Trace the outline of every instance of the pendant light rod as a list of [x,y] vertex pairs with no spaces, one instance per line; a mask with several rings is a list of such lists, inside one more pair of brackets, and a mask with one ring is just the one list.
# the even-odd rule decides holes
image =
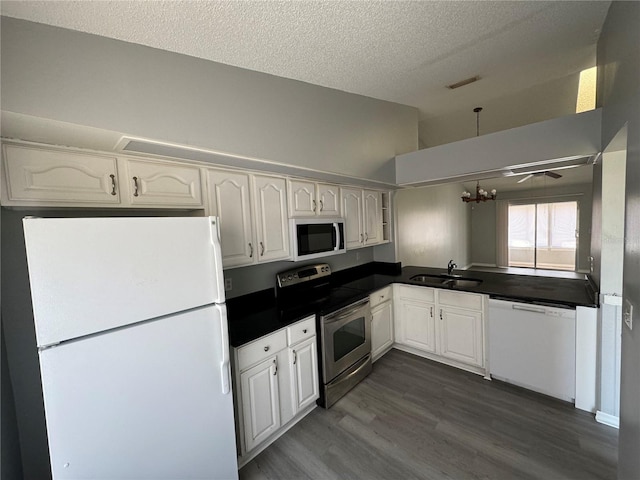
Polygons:
[[472,110],[476,113],[476,136],[479,136],[479,115],[480,113],[483,109],[483,107],[476,107]]
[[[497,196],[497,192],[496,189],[493,189],[489,192],[481,188],[477,180],[476,193],[475,197],[471,197],[471,193],[465,190],[461,196],[462,201],[466,203],[473,202],[479,203],[481,202],[485,202],[489,200],[495,200]],[[476,113],[476,135],[479,136],[479,115],[483,108],[481,107],[476,107],[472,110]]]

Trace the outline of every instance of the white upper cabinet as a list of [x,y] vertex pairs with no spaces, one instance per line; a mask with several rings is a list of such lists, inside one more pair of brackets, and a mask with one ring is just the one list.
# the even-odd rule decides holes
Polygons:
[[346,225],[345,224],[346,248],[350,249],[379,244],[389,239],[383,239],[382,202],[382,192],[370,190],[365,190],[353,188],[341,188],[342,208],[342,215],[345,219]]
[[209,214],[219,217],[219,222],[223,267],[246,265],[254,263],[255,249],[253,237],[253,225],[250,198],[250,178],[248,174],[221,170],[208,170]]
[[342,215],[345,219],[345,244],[347,249],[358,248],[364,246],[364,226],[363,217],[362,194],[362,189],[341,188],[342,204]]
[[289,258],[290,254],[289,241],[289,224],[287,214],[286,182],[283,178],[257,175],[253,177],[254,183],[255,215],[255,224],[257,255],[258,261],[270,261]]
[[299,180],[291,180],[289,183],[289,194],[290,198],[289,209],[289,218],[319,216],[336,217],[340,216],[339,187],[335,185],[325,184]]
[[129,204],[137,206],[170,206],[203,207],[203,201],[201,183],[201,171],[198,167],[175,163],[163,163],[134,159],[125,159],[125,166],[129,196]]
[[6,179],[4,205],[27,205],[81,207],[94,207],[107,206],[158,208],[203,208],[201,168],[176,162],[156,161],[125,157],[105,156],[77,151],[5,144],[3,148]]
[[223,267],[234,267],[262,262],[286,259],[290,257],[289,238],[289,228],[287,214],[286,182],[282,178],[263,175],[253,175],[241,172],[218,170],[208,170],[209,199],[209,214],[220,217],[220,232],[223,263]]
[[364,241],[365,245],[374,245],[382,242],[382,194],[378,191],[364,190],[363,193],[364,219]]
[[4,144],[3,149],[6,184],[3,189],[3,205],[26,204],[60,206],[68,206],[88,204],[120,204],[120,189],[116,157],[93,155],[77,152],[52,150]]
[[340,196],[339,187],[335,185],[325,184],[317,184],[317,192],[318,204],[317,213],[319,216],[340,217]]

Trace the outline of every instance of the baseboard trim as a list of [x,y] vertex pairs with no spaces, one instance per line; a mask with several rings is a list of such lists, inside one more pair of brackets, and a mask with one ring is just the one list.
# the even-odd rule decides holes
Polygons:
[[619,429],[619,417],[614,416],[610,414],[605,413],[601,411],[597,411],[595,417],[596,421],[602,424],[604,424],[614,428]]

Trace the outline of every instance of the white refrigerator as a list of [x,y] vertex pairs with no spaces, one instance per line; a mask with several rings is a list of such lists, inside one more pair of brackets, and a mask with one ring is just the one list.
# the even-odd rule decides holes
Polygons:
[[27,218],[23,221],[53,479],[237,479],[236,444],[230,374],[228,334],[219,236],[216,217],[126,218]]

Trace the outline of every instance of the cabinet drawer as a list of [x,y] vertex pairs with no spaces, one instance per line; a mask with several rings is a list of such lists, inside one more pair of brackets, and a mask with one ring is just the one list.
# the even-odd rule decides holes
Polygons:
[[398,285],[398,298],[403,298],[416,300],[428,302],[433,303],[435,300],[435,289],[428,287],[415,286],[403,285]]
[[287,336],[289,345],[293,345],[301,341],[311,337],[316,334],[316,320],[315,315],[306,319],[296,323],[292,325],[287,328]]
[[370,295],[370,307],[373,308],[383,302],[391,300],[392,291],[391,290],[391,286],[389,286],[379,290],[375,292]]
[[287,339],[285,330],[283,329],[268,335],[264,336],[237,349],[238,361],[238,369],[241,371],[271,356],[287,347]]
[[446,290],[438,290],[438,301],[440,305],[445,305],[482,311],[482,303],[483,295],[479,294],[461,292],[457,292]]

